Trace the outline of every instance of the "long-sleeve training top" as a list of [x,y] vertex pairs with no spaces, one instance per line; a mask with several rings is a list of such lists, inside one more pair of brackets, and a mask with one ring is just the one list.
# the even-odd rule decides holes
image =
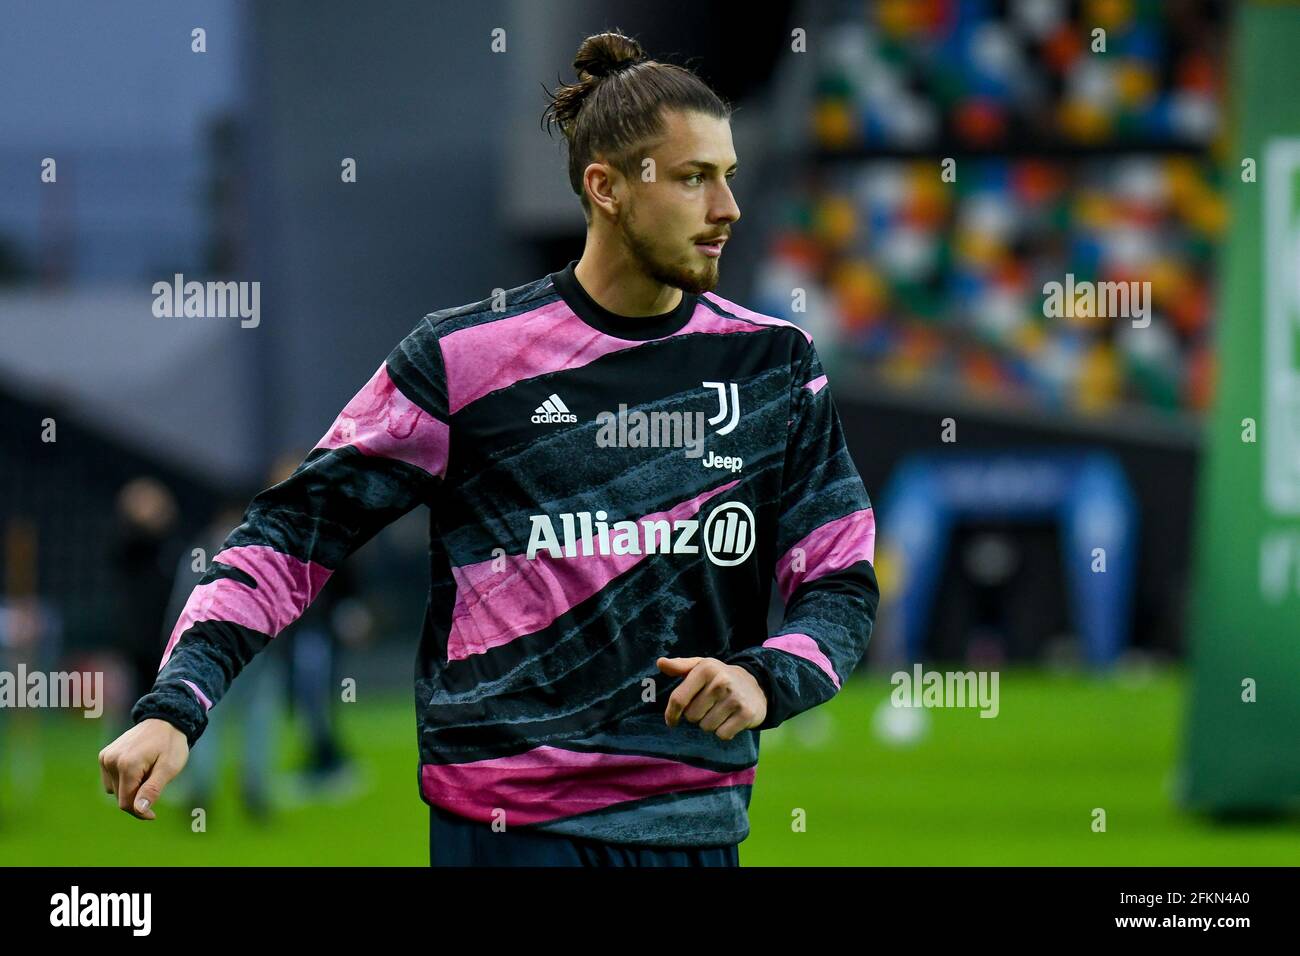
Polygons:
[[[565,269],[479,302],[428,314],[401,340],[290,477],[256,495],[193,592],[170,636],[155,685],[134,707],[132,719],[163,718],[184,732],[192,746],[240,668],[302,614],[340,564],[384,527],[420,504],[428,505],[430,588],[415,668],[420,793],[425,802],[474,820],[620,843],[683,846],[728,845],[746,839],[760,732],[834,696],[865,653],[878,604],[872,506],[849,454],[827,381],[809,334],[790,322],[749,311],[712,293],[685,293],[673,311],[653,317],[618,317],[595,302],[576,280],[573,261]],[[667,727],[663,711],[681,679],[659,672],[660,657],[712,657],[750,670],[768,696],[766,720],[726,741],[686,720]],[[786,606],[781,626],[768,634],[767,613],[774,579]]]

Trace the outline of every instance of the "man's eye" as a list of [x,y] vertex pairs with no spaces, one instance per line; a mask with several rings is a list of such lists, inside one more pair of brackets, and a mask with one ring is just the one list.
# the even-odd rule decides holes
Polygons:
[[[692,184],[702,184],[705,178],[704,173],[696,173],[687,177],[685,181]],[[735,177],[735,172],[729,172],[724,177],[729,181]]]

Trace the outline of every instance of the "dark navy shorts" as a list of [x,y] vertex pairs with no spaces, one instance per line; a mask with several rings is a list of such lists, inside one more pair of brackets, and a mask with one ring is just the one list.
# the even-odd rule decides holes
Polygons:
[[473,821],[430,806],[430,866],[718,866],[739,867],[738,845],[676,848],[619,844],[530,830],[494,831],[489,823]]

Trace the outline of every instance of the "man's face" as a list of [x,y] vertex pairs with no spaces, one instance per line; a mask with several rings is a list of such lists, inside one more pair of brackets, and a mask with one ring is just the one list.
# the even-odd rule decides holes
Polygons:
[[[627,249],[644,273],[657,281],[697,294],[714,289],[719,281],[719,265],[725,242],[741,213],[729,187],[737,165],[729,122],[699,113],[674,111],[664,113],[665,134],[636,159],[634,177],[624,181],[626,200],[617,226]],[[653,159],[654,180],[647,182],[641,172],[644,158]]]

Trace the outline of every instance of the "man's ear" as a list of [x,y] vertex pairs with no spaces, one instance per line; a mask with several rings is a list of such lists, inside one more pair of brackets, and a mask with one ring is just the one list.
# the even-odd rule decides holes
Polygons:
[[584,171],[583,177],[584,187],[587,191],[589,201],[592,205],[612,217],[616,217],[620,203],[619,188],[620,175],[617,169],[607,162],[598,160],[588,165]]

